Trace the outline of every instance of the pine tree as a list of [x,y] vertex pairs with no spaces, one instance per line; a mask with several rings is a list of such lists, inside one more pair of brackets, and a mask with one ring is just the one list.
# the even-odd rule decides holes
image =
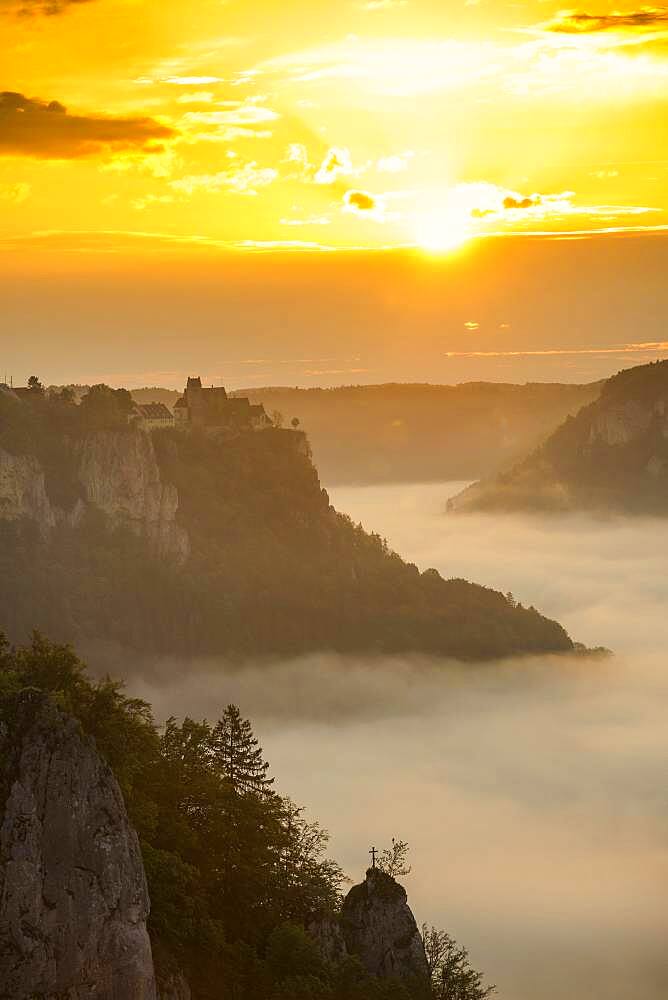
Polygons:
[[214,728],[213,741],[218,766],[234,791],[239,794],[254,794],[264,796],[270,795],[274,779],[268,776],[269,764],[263,758],[263,751],[255,737],[249,720],[242,719],[237,705],[228,705],[222,717]]

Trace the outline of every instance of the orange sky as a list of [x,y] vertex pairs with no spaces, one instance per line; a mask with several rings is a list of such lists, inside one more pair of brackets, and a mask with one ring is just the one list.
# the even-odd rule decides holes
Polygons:
[[[568,234],[596,242],[597,261],[621,235],[648,248],[650,273],[665,259],[662,234],[668,231],[668,7],[613,8],[600,3],[564,14],[559,3],[502,4],[488,0],[190,0],[0,0],[0,249],[5,283],[16,273],[36,284],[55,267],[74,282],[114,258],[113,273],[135,274],[134,293],[142,297],[139,270],[153,279],[168,258],[194,264],[230,254],[291,253],[290,283],[299,288],[300,250],[312,255],[357,250],[365,268],[374,252],[414,252],[427,270],[466,255],[481,258],[478,300],[489,293],[482,243],[522,235],[528,242]],[[534,301],[532,345],[515,336],[512,318],[497,317],[494,345],[482,339],[474,269],[470,271],[468,319],[451,318],[457,332],[463,322],[471,357],[529,349],[561,350],[569,336],[541,320],[539,289],[524,289]],[[582,348],[642,342],[646,315],[621,325],[581,332]],[[30,368],[30,329],[14,344],[6,316],[1,330],[10,366]],[[75,297],[54,318],[54,335],[67,339]],[[443,354],[462,348],[446,314]],[[334,269],[328,289],[335,303],[343,293]],[[601,297],[604,289],[578,288],[578,295]],[[244,309],[232,313],[235,329],[244,324]],[[634,267],[640,267],[635,249],[624,244]],[[422,350],[417,307],[415,351]],[[662,337],[655,329],[652,339],[660,353]],[[568,241],[558,251],[566,257],[574,244]],[[313,323],[309,312],[294,322]],[[623,264],[614,280],[626,280]]]

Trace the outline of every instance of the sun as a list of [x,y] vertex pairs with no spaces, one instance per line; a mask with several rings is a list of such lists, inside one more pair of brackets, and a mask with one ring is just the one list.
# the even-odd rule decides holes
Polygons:
[[471,218],[469,212],[459,205],[448,204],[434,210],[421,213],[416,217],[414,227],[414,240],[416,245],[428,253],[437,254],[449,253],[461,247],[472,235]]

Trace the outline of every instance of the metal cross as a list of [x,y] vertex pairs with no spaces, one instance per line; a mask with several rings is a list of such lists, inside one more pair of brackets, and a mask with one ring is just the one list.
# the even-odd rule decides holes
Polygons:
[[377,849],[373,846],[368,853],[371,854],[372,858],[372,868],[375,868]]

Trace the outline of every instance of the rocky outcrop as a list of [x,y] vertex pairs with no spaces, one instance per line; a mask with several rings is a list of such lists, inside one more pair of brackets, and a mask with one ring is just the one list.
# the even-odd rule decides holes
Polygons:
[[0,449],[0,519],[13,521],[25,518],[36,521],[44,534],[56,524],[56,516],[46,492],[44,471],[35,457],[24,455],[14,455]]
[[179,499],[176,486],[163,482],[150,433],[138,428],[97,431],[70,445],[75,456],[76,484],[83,497],[71,510],[60,509],[50,501],[43,468],[37,458],[29,455],[14,455],[0,449],[0,520],[17,520],[25,518],[36,522],[45,537],[59,523],[77,524],[90,506],[106,514],[110,527],[124,526],[145,538],[155,554],[182,563],[191,551],[188,534],[177,522]]
[[0,999],[9,1000],[155,1000],[154,969],[146,924],[149,900],[138,840],[129,822],[120,790],[112,773],[75,721],[62,713],[44,695],[24,695],[18,710],[18,737],[12,741],[8,795],[0,835]]
[[324,916],[313,920],[308,924],[307,931],[316,942],[322,957],[328,964],[337,964],[347,957],[348,951],[344,937],[340,920],[335,916]]
[[423,943],[414,917],[408,905],[406,890],[391,877],[375,868],[369,868],[363,883],[352,888],[344,901],[341,914],[341,926],[348,953],[358,956],[369,973],[384,978],[395,978],[427,983],[428,967]]
[[177,524],[178,493],[174,485],[163,483],[150,434],[140,429],[125,431],[99,431],[86,437],[80,447],[79,462],[79,479],[88,502],[104,512],[114,526],[125,525],[144,537],[159,555],[184,560],[190,551],[187,533]]

